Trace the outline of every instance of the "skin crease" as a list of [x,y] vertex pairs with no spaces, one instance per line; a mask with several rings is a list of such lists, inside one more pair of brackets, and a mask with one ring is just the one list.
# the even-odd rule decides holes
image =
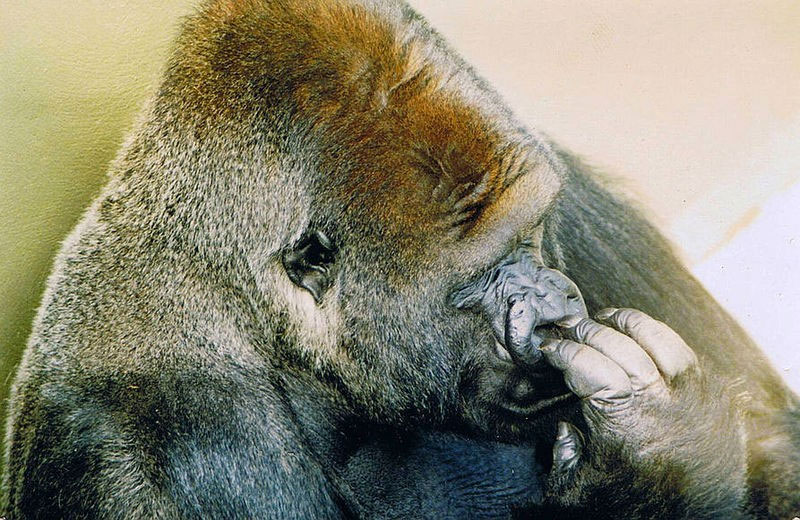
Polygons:
[[[7,518],[292,518],[468,517],[784,518],[798,513],[800,418],[797,401],[742,331],[688,274],[659,233],[577,159],[519,123],[493,90],[406,4],[388,1],[222,0],[208,3],[183,26],[159,88],[111,168],[109,183],[64,244],[58,256],[13,390],[3,487]],[[513,286],[496,286],[503,299],[481,298],[459,309],[453,295],[501,270]],[[566,302],[541,321],[547,301],[574,302],[574,287],[583,294],[579,322],[563,322],[559,339],[542,342],[538,327],[575,313]],[[583,316],[583,303],[589,316],[609,306],[642,309],[608,313],[594,321]],[[539,405],[554,392],[567,398],[544,409]],[[506,262],[524,250],[531,261]],[[497,356],[496,341],[512,361]]]

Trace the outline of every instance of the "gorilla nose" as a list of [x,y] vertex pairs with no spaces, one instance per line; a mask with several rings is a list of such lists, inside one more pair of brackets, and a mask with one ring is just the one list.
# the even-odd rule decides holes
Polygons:
[[584,300],[576,284],[560,271],[541,266],[535,276],[537,283],[534,289],[538,298],[538,305],[542,312],[540,324],[547,324],[555,322],[569,315],[577,315],[586,316],[587,312]]
[[542,356],[537,348],[548,334],[546,326],[571,315],[587,316],[587,312],[584,301],[576,284],[562,273],[537,263],[530,255],[523,252],[516,252],[482,275],[480,279],[458,290],[451,299],[459,309],[468,309],[483,315],[490,323],[496,339],[496,352],[501,359],[509,358],[517,364],[531,365],[541,362]]
[[541,315],[532,303],[527,293],[515,293],[509,297],[507,310],[505,314],[504,339],[504,344],[512,360],[518,364],[531,365],[537,364],[544,357],[537,348],[541,342],[533,332],[539,323]]

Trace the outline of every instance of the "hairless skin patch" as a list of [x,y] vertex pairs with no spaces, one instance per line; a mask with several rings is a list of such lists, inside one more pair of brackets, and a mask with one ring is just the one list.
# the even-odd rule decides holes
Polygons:
[[491,324],[495,337],[498,356],[502,359],[528,365],[536,364],[543,358],[538,348],[549,332],[541,327],[551,324],[571,315],[587,316],[586,307],[577,285],[559,271],[546,267],[535,260],[529,252],[521,250],[512,253],[481,276],[478,280],[455,292],[452,297],[453,304],[460,309],[468,309],[483,315]]

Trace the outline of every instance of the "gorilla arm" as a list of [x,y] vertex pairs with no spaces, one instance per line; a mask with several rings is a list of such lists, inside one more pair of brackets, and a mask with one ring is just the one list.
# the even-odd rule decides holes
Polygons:
[[[222,378],[196,367],[177,373],[146,374],[86,369],[66,381],[48,381],[46,397],[19,409],[20,427],[13,433],[9,477],[9,510],[1,512],[10,519],[57,518],[175,519],[180,518],[306,518],[335,519],[350,517],[342,485],[338,487],[314,454],[326,448],[319,430],[302,429],[301,423],[312,421],[311,414],[319,414],[327,395],[315,394],[304,385],[305,397],[311,404],[302,407],[305,418],[294,413],[289,391],[300,384],[286,376],[278,388],[266,376],[269,366],[229,366],[231,378]],[[27,384],[17,392],[32,392]]]
[[566,184],[546,227],[544,245],[546,263],[560,269],[580,287],[590,313],[612,305],[639,309],[672,327],[695,351],[704,372],[722,381],[728,392],[742,396],[748,449],[748,508],[759,518],[790,518],[800,513],[800,404],[749,337],[691,275],[661,233],[635,210],[629,203],[611,194],[588,167],[567,152],[559,151],[560,158],[567,166]]

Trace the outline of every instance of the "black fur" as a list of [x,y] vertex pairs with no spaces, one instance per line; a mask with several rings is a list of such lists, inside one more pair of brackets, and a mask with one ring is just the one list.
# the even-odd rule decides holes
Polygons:
[[[581,287],[590,314],[608,306],[637,308],[666,323],[680,334],[699,356],[701,366],[723,378],[728,390],[738,397],[744,409],[748,441],[749,511],[759,518],[779,518],[796,516],[800,509],[800,403],[746,333],[692,276],[662,234],[629,203],[611,193],[591,171],[574,156],[564,151],[559,154],[569,169],[569,180],[547,233],[550,239],[545,241],[550,259]],[[698,418],[698,427],[703,428],[702,418]]]

